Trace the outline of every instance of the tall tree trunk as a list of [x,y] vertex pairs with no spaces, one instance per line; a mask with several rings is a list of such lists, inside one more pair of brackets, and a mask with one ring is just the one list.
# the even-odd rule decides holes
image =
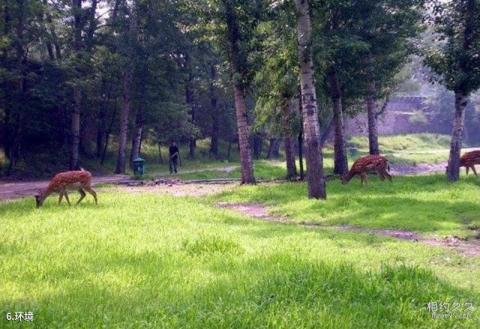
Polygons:
[[269,143],[269,148],[267,154],[267,158],[270,159],[278,159],[280,156],[280,146],[281,140],[278,138],[270,138]]
[[194,159],[195,158],[196,144],[196,138],[192,137],[189,141],[189,157],[190,159]]
[[[80,132],[81,103],[82,101],[82,92],[78,83],[81,77],[77,76],[73,88],[73,98],[74,96],[71,120],[71,143],[70,166],[70,170],[78,169],[79,165]],[[74,20],[74,28],[73,35],[74,33],[73,47],[75,52],[75,56],[80,57],[80,53],[82,46],[82,17],[81,19],[82,4],[82,0],[72,0],[72,9]]]
[[323,168],[323,157],[320,145],[320,127],[318,117],[317,101],[314,80],[314,69],[312,57],[311,42],[311,35],[312,31],[309,4],[309,0],[295,0],[297,12],[297,21],[298,49],[300,65],[300,80],[301,86],[302,108],[303,128],[305,137],[307,170],[308,194],[309,198],[326,199],[326,189]]
[[[17,20],[15,28],[15,35],[13,43],[16,53],[16,68],[19,72],[19,78],[12,85],[10,92],[13,92],[13,97],[8,97],[12,103],[11,106],[11,113],[13,128],[8,130],[11,134],[8,141],[10,144],[8,148],[7,158],[9,159],[9,166],[7,170],[7,174],[9,176],[16,166],[20,156],[24,116],[23,102],[26,91],[26,63],[27,65],[25,42],[24,37],[26,14],[25,0],[17,0],[16,8]],[[10,25],[9,17],[5,17],[5,23]],[[9,15],[7,5],[5,8],[5,14]]]
[[230,161],[231,155],[232,142],[233,141],[229,140],[227,152],[227,160]]
[[240,152],[241,174],[241,184],[255,184],[253,165],[250,141],[250,128],[248,123],[246,102],[245,97],[245,91],[246,87],[242,78],[245,74],[246,69],[243,63],[244,59],[242,56],[244,55],[240,48],[242,36],[235,7],[233,1],[224,1],[227,30],[229,45],[229,57],[232,68],[232,73],[235,105],[236,117]]
[[460,155],[462,147],[462,142],[464,126],[465,116],[465,109],[468,103],[468,96],[461,92],[455,92],[455,113],[454,117],[451,141],[450,152],[449,160],[447,168],[447,174],[448,180],[453,182],[459,180],[460,172]]
[[263,145],[263,139],[261,135],[259,134],[254,134],[253,139],[253,154],[255,159],[260,159],[262,153]]
[[218,157],[219,140],[220,120],[218,110],[218,99],[215,91],[216,69],[212,63],[210,71],[210,103],[212,116],[211,139],[210,148],[209,153],[215,157]]
[[105,142],[101,158],[101,165],[103,165],[105,160],[108,149],[110,137],[113,127],[114,124],[116,120],[117,109],[118,105],[116,100],[110,123],[105,133]]
[[376,113],[377,113],[375,96],[376,90],[374,82],[370,82],[369,87],[369,94],[366,101],[367,105],[368,125],[369,150],[370,155],[376,155],[380,154],[378,140],[377,116]]
[[128,134],[128,130],[129,116],[131,101],[130,97],[131,79],[131,69],[127,68],[126,72],[123,74],[122,91],[122,107],[120,113],[120,128],[119,137],[118,153],[115,174],[121,174],[125,173],[126,167],[126,149]]
[[212,156],[217,157],[218,157],[219,151],[219,137],[220,121],[218,117],[218,115],[214,115],[212,119],[213,119],[211,137],[210,148],[209,152]]
[[47,49],[48,57],[51,61],[55,61],[55,57],[53,47],[51,41],[51,37],[48,36],[48,30],[46,25],[45,22],[46,14],[45,16],[44,10],[48,10],[47,5],[48,7],[47,0],[43,0],[43,7],[40,8],[38,16],[38,19],[42,35],[43,42],[45,43],[46,49]]
[[284,140],[285,150],[285,154],[287,170],[287,179],[291,180],[296,178],[297,176],[297,172],[295,160],[295,151],[293,137],[291,136],[287,136]]
[[[194,100],[193,81],[192,67],[191,66],[190,57],[187,53],[185,60],[186,62],[186,66],[189,71],[188,77],[185,83],[185,97],[186,103],[189,108],[189,113],[191,117],[190,121],[193,126],[195,123],[196,117]],[[196,138],[192,135],[189,140],[189,156],[190,160],[195,158],[196,143]]]
[[[135,50],[134,45],[129,44],[127,48],[127,57],[125,58],[128,62],[124,70],[122,80],[122,105],[120,113],[120,129],[118,138],[119,140],[117,160],[115,173],[120,174],[125,173],[126,167],[126,153],[128,134],[129,119],[131,104],[133,81],[133,76],[135,71],[135,67],[133,62],[135,59]],[[138,17],[137,8],[137,3],[133,2],[132,7],[129,12],[129,25],[126,37],[132,42],[138,38],[137,29],[137,21]]]
[[104,139],[105,133],[105,117],[104,113],[101,112],[99,115],[99,123],[97,127],[96,142],[95,151],[95,155],[97,159],[100,159],[102,152]]
[[72,110],[71,123],[71,148],[70,169],[73,170],[78,169],[79,163],[79,157],[80,135],[80,124],[81,102],[81,92],[77,85],[74,89],[74,102]]
[[[53,22],[52,17],[49,10],[47,9],[45,14],[46,20],[48,27],[51,39],[51,43],[52,42],[55,49],[55,53],[54,57],[57,61],[61,59],[61,52],[60,47],[58,41],[58,39]],[[43,5],[47,8],[48,0],[43,0]],[[49,52],[50,54],[50,49]]]
[[[107,127],[107,113],[108,105],[110,98],[110,91],[108,88],[107,95],[103,96],[102,106],[99,110],[98,117],[97,129],[96,146],[96,157],[100,160],[102,153],[103,145],[105,138]],[[103,91],[106,88],[102,88]]]
[[340,175],[345,175],[348,171],[348,162],[347,158],[345,136],[344,131],[344,127],[342,103],[342,95],[340,86],[335,68],[333,68],[329,74],[329,79],[330,89],[333,106],[333,118],[335,129],[334,152],[334,173]]
[[298,136],[298,146],[299,164],[299,172],[300,180],[302,180],[302,182],[305,178],[304,168],[303,153],[303,132],[300,132]]
[[142,106],[139,106],[139,108],[136,114],[135,125],[135,126],[132,139],[132,144],[131,156],[130,158],[132,164],[134,160],[140,156],[141,150],[141,141],[142,141],[144,125],[143,110]]
[[145,105],[143,101],[146,91],[144,87],[141,87],[139,98],[141,99],[137,107],[137,111],[135,117],[135,125],[132,138],[132,145],[130,157],[130,164],[133,170],[133,160],[140,157],[141,151],[141,146],[144,133],[144,128],[145,122],[144,115]]
[[241,184],[255,184],[255,179],[253,171],[253,166],[252,155],[249,136],[250,136],[249,126],[247,120],[247,110],[244,93],[242,89],[239,85],[235,84],[234,89],[235,100],[236,116],[238,132],[240,153],[241,173]]
[[[301,181],[304,181],[305,177],[304,165],[303,156],[304,145],[303,142],[303,125],[300,125],[300,131],[297,138],[298,147],[299,165],[299,177]],[[302,106],[301,93],[301,89],[299,85],[299,91],[298,111],[301,118],[302,116]]]
[[283,130],[285,134],[284,139],[285,151],[285,155],[287,171],[287,179],[295,179],[297,175],[297,172],[295,160],[295,150],[293,137],[293,133],[291,124],[292,116],[292,104],[291,99],[285,98],[282,104],[282,122]]

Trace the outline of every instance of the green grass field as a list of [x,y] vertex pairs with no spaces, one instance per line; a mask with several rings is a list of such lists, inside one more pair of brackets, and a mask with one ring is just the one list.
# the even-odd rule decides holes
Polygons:
[[379,228],[412,230],[426,234],[468,236],[476,233],[471,229],[480,228],[480,180],[472,176],[468,177],[462,176],[462,181],[454,184],[447,183],[445,177],[441,175],[432,175],[428,176],[395,177],[393,183],[383,182],[376,178],[370,178],[368,186],[361,186],[358,178],[354,179],[347,185],[342,185],[338,179],[328,184],[328,202],[318,202],[304,198],[307,193],[305,184],[293,183],[274,185],[244,186],[220,196],[222,201],[233,202],[261,203],[270,206],[272,213],[290,217],[292,221],[303,222],[325,225],[336,225],[347,224],[369,228]]
[[[381,153],[387,156],[393,164],[404,164],[413,165],[423,163],[435,164],[448,161],[450,141],[450,136],[446,135],[442,135],[425,133],[414,134],[387,136],[379,136],[379,144]],[[368,154],[368,138],[364,137],[353,137],[349,142],[349,146],[355,148],[362,154]]]
[[[369,227],[398,227],[416,230],[424,234],[467,233],[467,226],[479,224],[478,180],[468,179],[457,185],[448,185],[442,178],[432,176],[417,178],[397,178],[393,184],[380,183],[374,179],[367,188],[360,188],[358,182],[342,187],[338,182],[329,182],[329,200],[325,202],[306,200],[304,183],[246,187],[238,187],[217,197],[172,197],[153,193],[133,194],[105,188],[99,191],[100,204],[96,207],[90,198],[78,207],[58,206],[53,198],[47,201],[44,208],[36,210],[31,199],[0,204],[1,231],[0,238],[0,328],[352,328],[479,328],[480,312],[476,309],[468,319],[458,319],[465,314],[465,305],[480,306],[480,257],[465,257],[453,250],[362,233],[343,232],[331,229],[315,229],[258,221],[229,210],[215,207],[217,201],[244,202],[265,202],[275,213],[288,214],[292,221],[312,220],[321,223],[347,223]],[[458,303],[463,306],[450,319],[433,319],[426,306],[431,303]],[[33,324],[5,321],[6,312],[31,311],[35,314]]]

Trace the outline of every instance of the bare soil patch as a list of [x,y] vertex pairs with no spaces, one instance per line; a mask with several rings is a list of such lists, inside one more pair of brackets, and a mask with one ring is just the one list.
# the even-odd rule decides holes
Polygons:
[[440,173],[444,173],[447,163],[430,164],[422,163],[417,165],[401,164],[397,164],[391,165],[391,174],[399,176],[415,175],[424,174]]
[[[0,181],[0,200],[6,200],[27,197],[35,195],[39,190],[48,186],[49,181],[45,180],[40,181],[18,182],[5,182]],[[121,184],[119,183],[130,181],[129,176],[125,175],[111,175],[109,176],[101,176],[93,177],[92,183],[94,186],[100,184]]]
[[163,183],[123,186],[121,185],[116,187],[116,189],[132,193],[156,193],[177,196],[202,196],[218,194],[228,190],[239,184],[231,183],[212,184],[206,183],[185,183],[179,180],[173,180],[171,181],[167,181]]
[[439,238],[426,238],[416,232],[405,230],[383,229],[371,229],[348,225],[323,225],[314,223],[304,222],[296,223],[289,221],[287,217],[281,216],[276,216],[269,213],[268,209],[265,205],[258,203],[240,203],[236,204],[226,203],[218,203],[217,206],[224,208],[231,209],[254,218],[267,221],[285,224],[299,225],[308,228],[327,228],[351,232],[367,233],[415,242],[420,242],[429,245],[449,248],[457,251],[466,256],[480,256],[480,238],[466,240],[455,236]]

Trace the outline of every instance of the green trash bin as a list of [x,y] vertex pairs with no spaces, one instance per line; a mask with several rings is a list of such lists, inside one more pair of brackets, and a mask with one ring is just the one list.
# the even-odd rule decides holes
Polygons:
[[136,177],[140,177],[144,175],[144,166],[145,160],[139,157],[133,160],[133,168],[134,174]]

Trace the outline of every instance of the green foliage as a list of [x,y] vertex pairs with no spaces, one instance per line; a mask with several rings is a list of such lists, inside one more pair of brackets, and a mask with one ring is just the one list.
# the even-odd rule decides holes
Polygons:
[[431,13],[430,19],[433,23],[436,40],[432,47],[425,49],[426,55],[426,62],[437,75],[435,78],[443,83],[448,89],[468,95],[480,88],[480,3],[475,0],[462,0],[460,1],[433,1],[430,9]]
[[421,22],[423,1],[419,0],[395,1],[357,1],[333,0],[317,4],[315,8],[315,14],[318,18],[315,22],[314,47],[318,70],[318,81],[323,90],[328,89],[324,80],[330,70],[335,69],[340,81],[344,102],[351,111],[356,109],[349,107],[367,94],[367,85],[368,81],[374,81],[378,90],[376,97],[381,98],[396,84],[395,77],[415,50],[415,43],[419,33],[422,29]]

